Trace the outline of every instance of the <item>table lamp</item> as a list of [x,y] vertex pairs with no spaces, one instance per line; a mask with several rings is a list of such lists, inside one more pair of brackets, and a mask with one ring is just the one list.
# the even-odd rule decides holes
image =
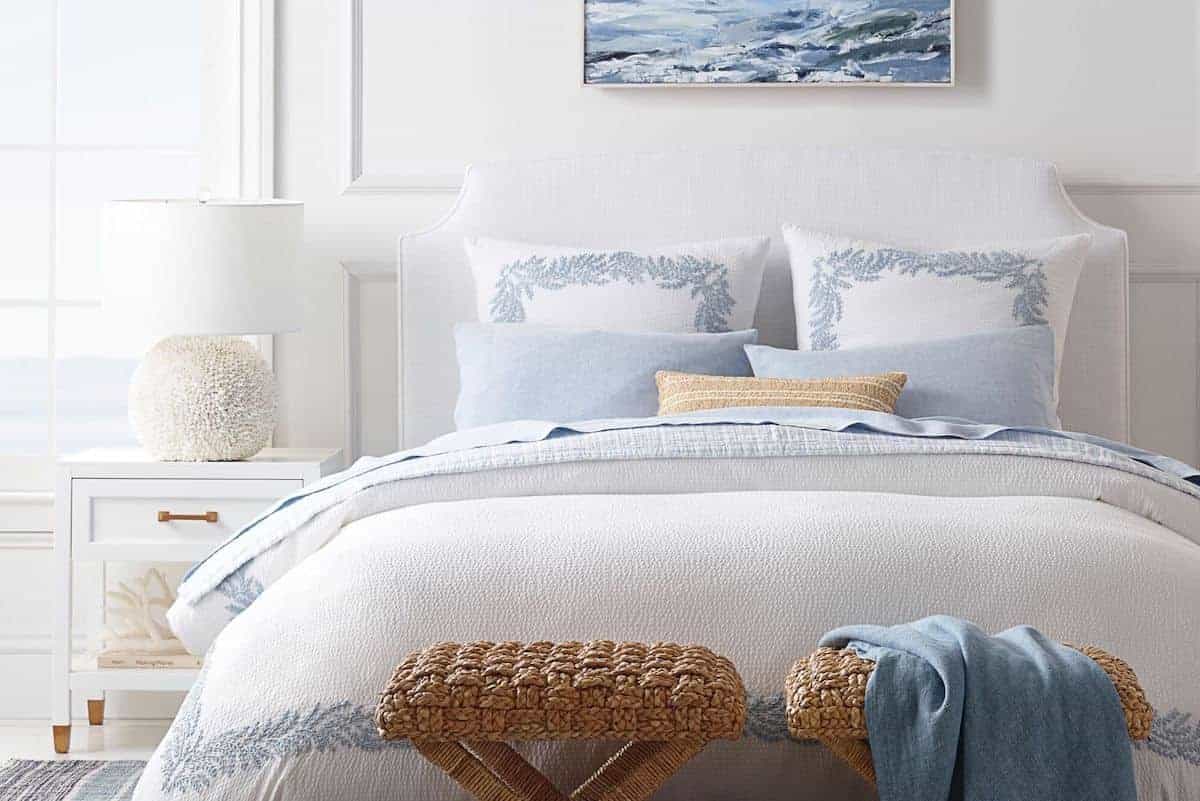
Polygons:
[[151,457],[163,461],[224,461],[250,458],[267,444],[277,421],[278,384],[266,361],[244,335],[297,331],[301,317],[294,276],[303,227],[303,204],[289,201],[130,200],[105,204],[102,258],[105,315],[118,327],[132,326],[163,339],[150,349],[134,373],[129,392],[129,417],[140,444]]

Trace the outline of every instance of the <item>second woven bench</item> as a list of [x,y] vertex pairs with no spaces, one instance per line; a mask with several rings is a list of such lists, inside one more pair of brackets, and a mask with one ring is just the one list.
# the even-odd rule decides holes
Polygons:
[[409,655],[394,671],[376,711],[377,728],[384,739],[410,739],[415,748],[481,801],[563,801],[567,798],[505,741],[558,740],[627,740],[627,744],[569,797],[583,801],[628,801],[647,798],[712,739],[738,739],[745,721],[745,690],[731,662],[698,645],[596,642],[442,643]]
[[[786,680],[787,719],[789,734],[798,739],[819,740],[869,782],[874,784],[876,777],[868,736],[864,707],[867,683],[876,664],[850,650],[824,647],[795,663]],[[1149,736],[1153,712],[1133,671],[1124,661],[1096,647],[1071,645],[1077,650],[1089,657],[1103,669],[1115,686],[1124,712],[1130,740],[1142,740]]]

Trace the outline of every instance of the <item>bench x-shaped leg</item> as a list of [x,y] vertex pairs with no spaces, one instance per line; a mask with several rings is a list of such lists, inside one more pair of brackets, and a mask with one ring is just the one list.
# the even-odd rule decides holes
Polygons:
[[413,740],[415,748],[481,801],[638,801],[645,801],[671,776],[707,744],[703,740],[677,740],[662,742],[629,742],[568,797],[510,746],[503,742],[470,740],[462,742]]

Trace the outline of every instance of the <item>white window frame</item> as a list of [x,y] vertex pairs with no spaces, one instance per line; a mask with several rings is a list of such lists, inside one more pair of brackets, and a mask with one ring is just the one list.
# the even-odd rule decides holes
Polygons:
[[[274,120],[275,88],[275,0],[206,0],[204,7],[204,58],[202,72],[202,101],[204,126],[201,155],[202,192],[225,198],[273,198],[275,193]],[[274,346],[271,334],[252,337],[269,366],[274,366]]]
[[[200,149],[202,192],[214,197],[270,198],[274,192],[275,0],[206,0],[202,5],[202,44],[201,99],[203,126]],[[50,153],[49,261],[47,295],[42,297],[0,299],[0,308],[45,308],[48,314],[47,332],[49,413],[47,445],[50,465],[55,459],[55,395],[56,313],[60,307],[98,307],[98,301],[61,300],[56,297],[56,220],[57,214],[56,165],[58,152],[91,148],[61,145],[58,140],[58,0],[48,0],[54,20],[48,57],[52,71],[50,144],[0,146],[0,150]],[[0,548],[11,540],[47,537],[52,530],[53,491],[12,491],[15,485],[7,481],[12,468],[44,471],[47,457],[40,455],[26,462],[9,457],[0,467],[0,491]],[[273,364],[273,339],[269,335],[254,338],[268,363]],[[40,483],[49,488],[54,484],[50,474]],[[95,150],[112,150],[111,146],[98,146]]]

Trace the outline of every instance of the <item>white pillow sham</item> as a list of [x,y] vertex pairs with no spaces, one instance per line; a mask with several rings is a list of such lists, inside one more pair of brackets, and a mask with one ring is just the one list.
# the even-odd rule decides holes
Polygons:
[[799,348],[803,350],[832,350],[934,340],[1026,325],[1048,325],[1055,335],[1055,377],[1061,369],[1063,347],[1076,288],[1091,242],[1091,235],[1081,234],[1046,240],[959,247],[939,251],[899,247],[785,226],[783,232],[791,267]]
[[754,237],[681,244],[646,250],[602,250],[516,242],[485,238],[466,238],[465,245],[475,281],[479,321],[499,323],[525,323],[616,331],[691,332],[715,333],[752,328],[770,238]]

